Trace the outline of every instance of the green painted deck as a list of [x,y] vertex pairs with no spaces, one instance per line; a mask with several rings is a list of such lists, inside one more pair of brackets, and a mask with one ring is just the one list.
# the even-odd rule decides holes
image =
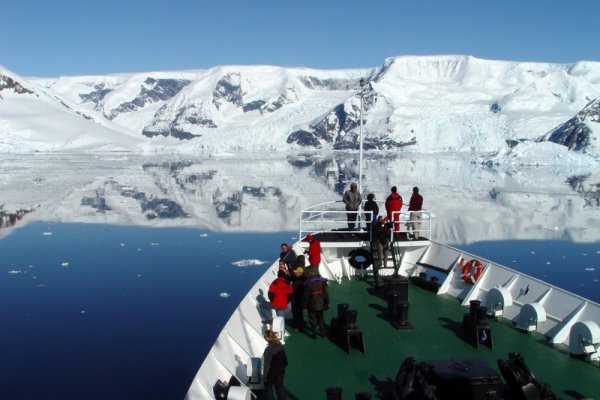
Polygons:
[[285,385],[289,399],[302,400],[326,399],[326,388],[336,386],[343,389],[342,399],[354,399],[354,395],[359,392],[371,393],[373,399],[390,391],[399,368],[406,357],[415,356],[420,361],[455,359],[479,359],[495,370],[504,382],[497,366],[497,359],[508,359],[508,352],[519,352],[538,381],[549,384],[553,392],[562,399],[600,398],[600,371],[598,367],[571,357],[563,350],[551,347],[542,335],[535,333],[523,333],[515,329],[505,321],[487,319],[492,328],[494,348],[482,347],[478,349],[464,340],[461,335],[463,314],[470,312],[455,299],[444,295],[440,296],[413,285],[409,285],[409,319],[413,329],[397,331],[385,318],[387,304],[383,298],[375,295],[372,282],[358,279],[344,280],[341,284],[329,283],[330,308],[325,315],[327,326],[337,314],[337,304],[345,303],[358,312],[357,324],[364,331],[366,354],[353,348],[350,354],[326,337],[311,338],[302,332],[292,332],[285,345],[289,363],[285,378]]

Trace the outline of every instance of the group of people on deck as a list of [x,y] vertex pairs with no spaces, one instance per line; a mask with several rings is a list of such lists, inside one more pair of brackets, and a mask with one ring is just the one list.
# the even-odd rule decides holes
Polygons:
[[[320,336],[325,336],[325,327],[323,313],[329,306],[329,297],[327,291],[327,280],[319,274],[319,265],[321,261],[321,249],[320,242],[311,235],[307,235],[304,240],[310,244],[305,254],[297,255],[292,246],[282,242],[277,277],[270,285],[268,291],[269,304],[268,315],[272,316],[273,309],[276,315],[284,317],[289,304],[291,304],[293,319],[293,329],[301,332],[304,328],[304,317],[303,312],[306,308],[311,329],[310,334],[312,338],[317,338],[317,331]],[[280,338],[274,330],[268,329],[264,332],[264,337],[268,344],[263,355],[264,394],[264,398],[268,400],[273,399],[273,388],[276,392],[279,400],[286,399],[283,383],[284,373],[287,366],[287,357]],[[268,317],[262,322],[268,324],[273,322]],[[305,260],[308,255],[308,266]]]
[[[401,230],[400,214],[403,204],[402,196],[398,192],[397,187],[393,186],[388,196],[385,201],[385,206],[386,216],[379,215],[379,207],[376,201],[374,193],[369,194],[363,208],[365,212],[366,230],[375,235],[375,228],[382,218],[393,224],[394,233],[397,237]],[[407,224],[407,239],[419,240],[422,216],[421,212],[423,203],[423,198],[419,191],[419,187],[413,187],[408,209],[409,213],[409,221]],[[343,196],[343,200],[347,214],[348,230],[352,231],[356,230],[356,223],[362,201],[361,194],[357,187],[356,183],[353,182]],[[412,235],[408,230],[412,230]]]
[[[401,225],[401,210],[403,206],[403,199],[394,185],[385,201],[385,216],[379,214],[379,207],[372,192],[367,195],[367,200],[364,205],[366,231],[370,233],[372,250],[378,254],[374,265],[374,273],[375,283],[378,284],[379,274],[379,268],[384,267],[387,259],[387,250],[393,233],[395,239],[400,237]],[[406,239],[411,240],[418,240],[420,236],[423,199],[418,187],[413,187],[408,209],[409,213],[409,221],[406,225]],[[349,231],[354,231],[362,200],[361,195],[355,183],[351,183],[349,190],[344,193],[343,200],[346,206],[348,225]],[[408,231],[412,229],[412,234]]]
[[[283,316],[290,303],[293,317],[293,330],[302,331],[304,327],[304,311],[306,308],[312,336],[316,337],[318,329],[320,336],[324,336],[325,332],[323,313],[329,306],[329,302],[326,279],[319,274],[319,265],[321,261],[321,251],[320,242],[310,235],[303,239],[310,244],[305,254],[297,255],[292,246],[282,242],[277,278],[271,284],[268,291],[269,302],[277,315]],[[308,255],[308,266],[305,260]],[[268,319],[264,322],[269,323]]]
[[[263,323],[268,324],[272,323],[272,313],[284,317],[289,304],[291,306],[293,321],[293,329],[298,332],[305,330],[304,312],[306,308],[310,328],[308,332],[311,337],[325,336],[324,311],[329,308],[329,297],[327,291],[327,280],[320,275],[319,270],[321,259],[321,246],[319,241],[310,234],[303,240],[309,243],[308,249],[302,255],[297,255],[292,246],[282,242],[277,277],[270,285],[268,291],[268,313],[266,318],[263,314]],[[396,238],[400,232],[400,212],[404,203],[395,185],[385,201],[385,216],[381,214],[373,193],[368,194],[364,207],[366,230],[371,233],[372,242],[378,253],[379,260],[385,260],[388,244],[391,237],[391,227]],[[268,344],[263,355],[264,398],[268,400],[273,399],[273,388],[277,394],[278,400],[285,400],[286,396],[283,384],[283,380],[288,361],[281,339],[272,329],[266,329],[264,337]],[[421,226],[421,213],[423,200],[418,187],[414,187],[408,209],[410,216],[407,224],[407,238],[418,240]],[[351,232],[357,230],[357,220],[362,202],[362,198],[356,183],[352,183],[342,197],[346,207],[348,228]],[[408,228],[412,228],[412,237],[408,232]]]

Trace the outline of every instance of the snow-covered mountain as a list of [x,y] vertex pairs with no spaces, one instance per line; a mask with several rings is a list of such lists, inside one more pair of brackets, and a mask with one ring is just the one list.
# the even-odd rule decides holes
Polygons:
[[[386,59],[381,67],[351,70],[322,70],[268,66],[222,66],[204,70],[123,74],[119,75],[24,79],[0,67],[0,152],[71,150],[125,150],[147,152],[215,153],[241,150],[252,151],[285,151],[303,149],[357,149],[359,145],[361,92],[358,81],[363,78],[367,81],[362,93],[364,149],[395,150],[401,149],[422,152],[459,151],[491,152],[507,149],[525,141],[550,140],[564,145],[572,141],[556,139],[567,130],[561,127],[581,112],[598,113],[597,100],[600,96],[600,62],[580,62],[573,64],[550,64],[483,60],[467,56],[405,56]],[[580,117],[578,129],[589,137],[568,148],[598,156],[598,117]]]

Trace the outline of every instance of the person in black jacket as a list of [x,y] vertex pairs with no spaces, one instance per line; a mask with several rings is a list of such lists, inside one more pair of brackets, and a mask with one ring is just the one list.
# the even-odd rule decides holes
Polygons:
[[[375,200],[375,195],[371,192],[367,197],[367,202],[365,202],[364,206],[366,226],[366,231],[371,233],[372,223],[376,223],[379,212],[379,208]],[[368,211],[372,211],[372,215],[369,215]]]
[[271,330],[265,330],[264,337],[268,344],[263,353],[264,400],[273,400],[273,387],[275,387],[278,400],[286,400],[286,394],[283,384],[285,372],[288,362],[285,350],[276,333]]
[[325,336],[325,328],[323,316],[324,310],[327,310],[329,306],[329,297],[327,291],[327,283],[326,279],[320,276],[316,270],[308,269],[303,288],[303,308],[307,308],[309,322],[312,329],[312,337],[316,338],[318,326],[320,330],[320,336]]
[[377,220],[373,225],[372,241],[371,246],[373,250],[377,252],[377,256],[373,265],[374,269],[374,275],[375,285],[379,285],[379,270],[386,267],[387,261],[387,253],[390,242],[392,224],[387,219],[380,215]]
[[292,272],[291,280],[293,291],[291,302],[293,318],[293,329],[296,331],[302,331],[304,326],[303,309],[303,297],[304,271],[305,261],[304,256],[300,255],[298,259],[297,263]]

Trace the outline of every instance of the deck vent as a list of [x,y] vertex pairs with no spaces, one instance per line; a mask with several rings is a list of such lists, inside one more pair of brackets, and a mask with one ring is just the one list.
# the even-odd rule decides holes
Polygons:
[[538,329],[538,325],[546,320],[546,313],[544,307],[539,303],[528,303],[523,305],[519,314],[517,321],[517,328],[526,331],[534,331]]
[[489,315],[491,315],[495,317],[503,315],[505,308],[510,306],[513,304],[511,292],[506,288],[500,287],[490,289],[487,295],[486,300],[486,306]]
[[595,361],[599,360],[598,350],[600,346],[600,327],[593,321],[579,321],[572,326],[570,332],[569,347],[569,351],[572,355],[584,357],[591,361]]

